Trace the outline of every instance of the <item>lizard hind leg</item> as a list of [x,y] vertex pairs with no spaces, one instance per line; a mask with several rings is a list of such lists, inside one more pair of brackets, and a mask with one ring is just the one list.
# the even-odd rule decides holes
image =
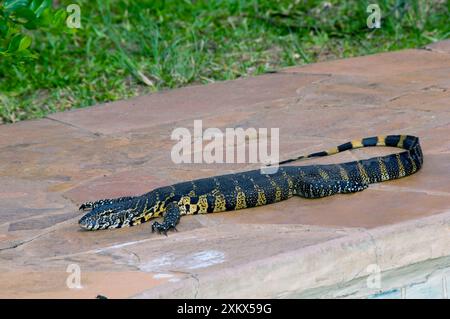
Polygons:
[[368,188],[368,184],[362,182],[351,180],[332,180],[305,180],[301,181],[299,186],[296,190],[296,195],[307,198],[319,198],[341,193],[342,194],[347,194],[362,191]]
[[167,237],[167,231],[171,229],[177,231],[176,226],[179,222],[181,215],[181,210],[179,205],[175,202],[168,204],[162,223],[156,222],[155,221],[152,225],[152,232],[157,231],[159,232],[157,233],[164,233]]

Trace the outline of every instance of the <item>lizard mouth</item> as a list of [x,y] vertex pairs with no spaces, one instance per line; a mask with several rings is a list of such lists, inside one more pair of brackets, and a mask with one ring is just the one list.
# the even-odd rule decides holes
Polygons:
[[78,222],[79,226],[83,229],[88,230],[92,230],[93,228],[93,227],[92,223],[89,222],[89,220],[85,214]]

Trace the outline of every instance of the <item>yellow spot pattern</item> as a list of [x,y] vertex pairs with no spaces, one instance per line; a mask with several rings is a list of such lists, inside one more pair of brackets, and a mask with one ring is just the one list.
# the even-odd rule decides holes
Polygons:
[[[191,197],[187,196],[184,196],[179,200],[178,205],[179,207],[183,207],[184,209],[184,214],[194,214],[196,211],[197,213],[197,205],[191,202]],[[189,211],[186,210],[186,207],[189,206]]]
[[368,175],[363,166],[360,162],[358,162],[358,166],[359,172],[363,182],[365,183],[369,183],[370,182],[369,179]]
[[385,181],[390,179],[388,178],[390,178],[385,165],[383,162],[382,158],[378,158],[379,170],[380,168],[381,181]]
[[330,149],[327,151],[327,155],[331,155],[339,153],[339,151],[337,147],[333,147],[335,148]]
[[207,199],[207,195],[201,195],[197,204],[198,212],[199,214],[203,214],[207,213],[208,204]]
[[266,197],[264,191],[259,185],[255,184],[254,180],[251,178],[250,180],[252,181],[254,188],[257,193],[257,202],[255,206],[259,206],[266,205],[267,202]]
[[271,184],[275,189],[275,202],[281,201],[281,196],[282,192],[280,187],[277,185],[275,181],[274,181],[269,177],[270,182]]
[[398,141],[397,147],[402,148],[403,148],[404,141],[406,138],[406,136],[405,135],[401,135],[400,138],[399,143]]
[[377,144],[375,145],[380,146],[386,146],[385,143],[385,136],[379,136],[377,137],[378,141],[377,139]]
[[155,216],[155,215],[152,211],[148,209],[148,199],[146,199],[145,207],[144,208],[143,213],[143,217],[145,221],[147,221],[151,219],[151,218]]
[[361,148],[363,147],[362,140],[355,140],[351,141],[352,146],[354,149],[357,148]]
[[399,177],[404,177],[406,174],[403,164],[401,161],[400,154],[396,154],[397,164],[398,162],[398,167]]
[[320,175],[325,181],[329,179],[329,177],[328,173],[324,171],[325,170],[319,168],[318,171],[319,169],[319,173]]
[[186,215],[187,213],[186,208],[185,206],[181,206],[179,207],[180,213],[180,215]]
[[258,190],[258,196],[256,206],[259,206],[266,205],[267,202],[265,194],[263,190],[259,189]]
[[347,171],[342,167],[343,166],[338,165],[340,172],[341,178],[346,181],[350,180],[349,179]]
[[215,201],[214,208],[213,212],[222,212],[226,210],[226,203],[224,195],[218,192],[215,196]]
[[236,188],[237,194],[236,201],[235,210],[242,209],[247,207],[246,201],[245,194],[239,187]]
[[159,217],[162,212],[164,212],[165,208],[164,210],[164,203],[159,201],[157,201],[155,205],[155,209],[152,217]]
[[189,196],[184,196],[180,198],[179,204],[180,206],[189,205],[191,204],[191,197]]

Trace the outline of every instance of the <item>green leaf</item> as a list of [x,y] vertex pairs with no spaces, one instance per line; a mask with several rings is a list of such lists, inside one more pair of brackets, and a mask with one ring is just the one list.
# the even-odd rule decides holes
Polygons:
[[8,32],[9,28],[6,21],[1,17],[0,18],[0,35],[5,36]]
[[36,19],[34,20],[33,20],[25,24],[24,25],[25,28],[29,30],[33,30],[37,29],[39,25],[37,24],[38,20]]
[[17,51],[19,52],[22,51],[26,50],[31,44],[32,40],[31,37],[25,35],[20,41],[19,46]]
[[36,19],[36,15],[35,14],[31,9],[23,7],[18,9],[14,12],[14,15],[18,21],[19,22],[23,24],[27,23]]
[[63,25],[65,21],[67,16],[67,12],[63,9],[58,9],[60,10],[57,10],[53,17],[52,24],[54,26],[59,26]]
[[52,5],[52,0],[33,0],[30,5],[29,8],[34,11],[35,15],[38,17],[41,15],[44,10],[51,7]]
[[40,26],[51,26],[54,13],[53,14],[52,8],[45,8],[41,13],[37,20],[38,20]]
[[19,8],[26,7],[28,4],[29,0],[5,0],[4,5],[4,9],[7,13],[15,11]]
[[7,52],[11,53],[23,51],[28,48],[31,44],[31,38],[28,36],[20,34],[16,34],[11,40],[8,46],[8,48]]
[[17,34],[10,40],[8,47],[7,52],[11,53],[16,52],[19,46],[20,41],[23,35]]

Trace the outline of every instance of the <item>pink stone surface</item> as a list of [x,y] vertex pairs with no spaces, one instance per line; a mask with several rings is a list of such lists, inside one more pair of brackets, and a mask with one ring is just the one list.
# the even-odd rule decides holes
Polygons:
[[[366,266],[378,261],[386,269],[450,254],[450,59],[448,40],[427,46],[426,50],[407,50],[289,68],[273,74],[162,92],[141,97],[52,115],[45,119],[0,126],[0,297],[73,298],[94,298],[98,293],[113,298],[136,297],[282,297],[284,293],[342,282],[364,274]],[[294,198],[277,204],[234,212],[183,217],[178,232],[167,237],[151,234],[149,222],[135,227],[109,231],[87,232],[80,229],[77,222],[82,213],[76,210],[82,202],[102,198],[144,193],[156,187],[192,179],[257,168],[258,164],[174,164],[169,154],[175,142],[169,137],[175,127],[185,127],[192,130],[194,119],[203,119],[203,127],[280,128],[280,159],[322,150],[364,136],[395,134],[414,134],[420,137],[426,162],[420,172],[407,178],[374,185],[364,192],[313,200]],[[352,151],[300,164],[344,162],[399,151],[392,148],[372,148]],[[75,290],[66,287],[67,267],[72,264],[80,266],[82,288]]]
[[158,126],[174,126],[179,120],[190,119],[197,119],[226,110],[230,111],[237,108],[247,108],[247,106],[287,97],[295,96],[298,89],[321,80],[324,76],[318,75],[286,75],[273,74],[245,79],[239,79],[235,81],[215,83],[205,86],[194,86],[166,92],[160,92],[147,96],[143,96],[127,101],[123,101],[101,105],[91,108],[89,114],[82,110],[77,110],[51,115],[49,117],[90,131],[105,134],[110,134]]
[[450,53],[450,40],[444,40],[442,41],[437,42],[427,45],[425,48],[425,49],[436,52],[445,53]]

